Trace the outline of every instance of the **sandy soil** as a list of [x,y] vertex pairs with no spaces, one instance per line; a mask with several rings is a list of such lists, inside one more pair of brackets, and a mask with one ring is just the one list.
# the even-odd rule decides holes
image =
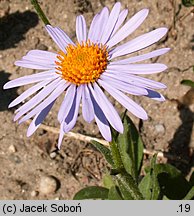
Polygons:
[[[103,174],[106,170],[107,164],[99,153],[88,143],[74,139],[64,138],[62,149],[58,152],[54,152],[58,135],[39,128],[31,138],[26,138],[27,124],[19,125],[13,122],[14,109],[7,109],[8,104],[30,86],[3,91],[2,86],[9,80],[28,74],[34,74],[34,70],[24,69],[14,66],[14,61],[21,58],[30,49],[54,50],[58,49],[45,31],[43,23],[39,20],[32,7],[29,0],[0,0],[0,7],[0,105],[0,167],[0,199],[71,199],[77,190],[87,185],[100,185]],[[170,67],[166,72],[148,76],[151,78],[164,83],[169,87],[162,91],[166,98],[165,102],[161,103],[145,98],[137,97],[133,98],[142,105],[149,114],[149,120],[139,124],[139,120],[128,114],[140,128],[146,149],[164,151],[176,156],[179,160],[161,159],[161,162],[169,162],[177,166],[186,175],[190,172],[193,166],[194,134],[192,129],[194,117],[193,113],[194,109],[193,103],[194,99],[193,91],[188,92],[190,88],[180,84],[182,79],[194,79],[192,66],[194,65],[194,14],[189,13],[190,8],[180,8],[180,0],[156,0],[121,0],[123,8],[127,7],[129,11],[128,18],[136,12],[143,8],[150,8],[149,16],[142,26],[126,40],[158,27],[166,26],[170,29],[167,37],[147,50],[152,50],[157,47],[170,47],[171,51],[166,55],[156,59],[152,59],[152,62],[161,62],[166,64]],[[41,0],[41,4],[52,24],[62,27],[70,37],[75,41],[75,19],[77,14],[84,14],[88,27],[92,19],[93,15],[106,5],[111,8],[115,0]],[[81,114],[73,131],[101,138],[96,125],[84,123]],[[62,99],[60,98],[43,124],[59,128],[56,116]],[[41,182],[45,180],[46,176],[54,177],[55,182],[52,190],[52,180],[49,192],[49,185],[45,184],[46,192],[40,189]],[[119,104],[114,102],[119,111],[123,110]],[[145,164],[150,158],[145,156]]]

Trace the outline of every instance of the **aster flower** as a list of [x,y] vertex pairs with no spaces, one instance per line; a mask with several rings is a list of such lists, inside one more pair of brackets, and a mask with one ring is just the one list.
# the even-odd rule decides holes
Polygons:
[[42,72],[26,76],[10,81],[4,85],[4,89],[7,89],[28,84],[36,83],[13,101],[8,107],[15,106],[22,102],[32,95],[38,93],[16,110],[14,121],[19,120],[19,124],[33,117],[33,119],[27,131],[27,136],[32,135],[48,114],[56,100],[61,94],[65,94],[64,99],[60,107],[58,114],[58,120],[60,123],[60,133],[58,143],[58,147],[60,147],[64,134],[71,130],[76,123],[80,103],[82,103],[82,114],[85,121],[90,123],[94,118],[102,135],[107,141],[111,141],[111,137],[110,124],[118,133],[123,133],[123,126],[120,118],[117,112],[102,90],[106,91],[130,112],[139,118],[144,120],[148,118],[144,109],[127,96],[125,93],[133,95],[146,96],[156,100],[163,101],[164,97],[154,89],[162,89],[167,87],[163,84],[137,75],[157,73],[166,70],[166,65],[157,63],[138,63],[145,60],[165,54],[169,49],[163,48],[144,54],[138,55],[120,60],[115,60],[115,58],[127,55],[143,49],[159,41],[167,32],[167,28],[159,28],[135,38],[121,45],[117,45],[140,26],[148,15],[148,9],[144,9],[138,12],[123,25],[128,13],[127,9],[121,10],[121,4],[117,1],[110,13],[107,7],[104,7],[101,12],[95,15],[87,34],[86,21],[82,15],[78,16],[76,20],[76,31],[77,41],[75,44],[62,29],[50,25],[46,25],[46,29],[53,40],[59,46],[59,53],[37,50],[31,50],[20,60],[15,62],[15,65],[27,68],[43,70]]

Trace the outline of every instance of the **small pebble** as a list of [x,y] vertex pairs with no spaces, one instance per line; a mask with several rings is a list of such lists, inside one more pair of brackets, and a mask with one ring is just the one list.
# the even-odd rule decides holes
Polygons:
[[40,178],[39,189],[40,193],[44,194],[48,194],[53,193],[58,189],[58,181],[55,177],[49,176],[43,176]]
[[15,146],[14,145],[10,145],[8,149],[10,153],[15,153],[17,151]]
[[48,47],[46,45],[42,44],[38,44],[37,47],[37,49],[45,51],[49,50],[48,49]]
[[12,162],[16,164],[20,164],[21,162],[21,160],[19,156],[11,154],[9,157],[9,158]]
[[10,10],[9,1],[5,0],[4,1],[2,0],[0,6],[0,16],[1,18],[8,15]]
[[54,200],[61,200],[59,199],[61,198],[58,197],[54,198]]
[[163,124],[159,124],[155,125],[155,130],[159,133],[163,134],[165,132],[165,128]]
[[51,152],[50,154],[50,158],[53,159],[56,157],[57,153],[55,152]]
[[39,192],[38,194],[38,191],[32,191],[31,193],[31,197],[35,197],[38,196]]

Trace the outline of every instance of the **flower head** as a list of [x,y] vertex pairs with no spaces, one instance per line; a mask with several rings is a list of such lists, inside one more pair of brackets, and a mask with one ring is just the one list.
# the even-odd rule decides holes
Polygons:
[[138,12],[124,24],[123,24],[128,12],[126,9],[121,11],[121,4],[117,1],[110,13],[107,7],[103,8],[101,12],[96,14],[87,33],[86,22],[82,15],[77,17],[76,22],[76,28],[77,42],[75,43],[69,38],[65,32],[58,27],[46,26],[47,31],[59,48],[58,53],[38,50],[31,50],[20,60],[15,62],[16,65],[21,67],[44,70],[42,72],[16,79],[5,84],[4,89],[16,87],[32,83],[37,83],[24,92],[11,103],[8,107],[13,107],[25,100],[30,96],[37,92],[38,93],[16,110],[15,121],[19,119],[19,124],[33,117],[33,120],[30,125],[27,132],[27,136],[31,136],[45,118],[52,107],[56,99],[65,92],[65,96],[58,113],[58,120],[60,123],[60,132],[58,146],[60,147],[64,133],[70,131],[74,126],[77,119],[80,103],[82,103],[82,112],[84,120],[90,123],[94,118],[102,135],[107,141],[111,141],[111,136],[110,125],[116,130],[121,133],[123,132],[123,126],[120,118],[117,112],[104,93],[103,88],[130,112],[139,118],[144,119],[148,118],[144,109],[128,97],[125,93],[133,95],[142,95],[156,100],[163,101],[164,97],[154,89],[158,89],[167,88],[164,84],[136,75],[157,73],[164,71],[167,67],[163,64],[155,63],[151,64],[139,63],[145,60],[162,55],[170,50],[167,48],[163,48],[147,53],[119,60],[113,60],[117,57],[121,57],[145,48],[153,44],[162,38],[167,32],[167,28],[159,28],[135,38],[121,45],[115,46],[138,28],[148,15],[148,10],[144,9]]

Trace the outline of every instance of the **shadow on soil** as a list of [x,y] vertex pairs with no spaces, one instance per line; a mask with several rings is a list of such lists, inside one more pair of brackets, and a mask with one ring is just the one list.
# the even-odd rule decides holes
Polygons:
[[180,117],[182,121],[181,125],[179,127],[176,131],[172,140],[170,143],[169,148],[169,152],[170,154],[178,156],[179,158],[183,160],[187,162],[188,163],[183,163],[180,159],[180,163],[179,161],[168,160],[168,162],[178,168],[183,174],[187,175],[192,167],[194,163],[194,156],[193,152],[190,151],[190,147],[189,146],[191,139],[192,131],[194,120],[194,113],[186,106],[180,105],[179,109],[180,113]]
[[194,36],[193,34],[191,41],[190,39],[191,44],[191,48],[194,52]]
[[0,71],[0,102],[1,100],[0,105],[0,111],[8,110],[8,106],[11,101],[13,100],[18,96],[17,92],[17,88],[10,89],[6,90],[3,89],[3,85],[7,82],[9,81],[9,76],[12,74],[8,73],[4,72],[5,71]]
[[0,19],[0,50],[4,50],[10,48],[16,47],[16,44],[25,38],[24,35],[29,29],[35,27],[38,23],[38,17],[36,13],[29,11],[22,12],[24,13],[17,12],[7,15],[1,18]]

